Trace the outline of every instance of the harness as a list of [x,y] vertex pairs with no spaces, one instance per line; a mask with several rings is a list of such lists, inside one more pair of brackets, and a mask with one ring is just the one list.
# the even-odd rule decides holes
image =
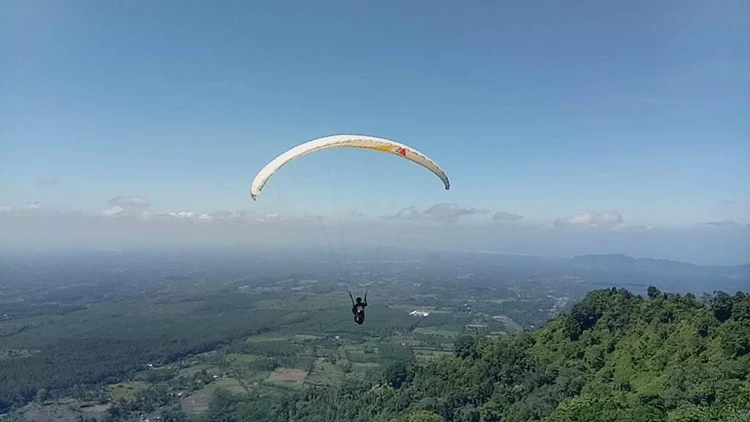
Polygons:
[[363,323],[365,316],[364,310],[367,305],[366,298],[366,293],[365,298],[363,302],[356,303],[350,293],[348,294],[352,300],[352,311],[354,315],[354,319],[356,323],[361,324]]

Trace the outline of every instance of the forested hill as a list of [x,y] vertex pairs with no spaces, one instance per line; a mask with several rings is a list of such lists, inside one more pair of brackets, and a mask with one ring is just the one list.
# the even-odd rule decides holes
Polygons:
[[219,396],[213,402],[207,420],[374,421],[605,421],[713,421],[750,421],[750,297],[740,293],[733,296],[721,293],[698,300],[692,295],[664,294],[651,287],[647,299],[622,290],[610,289],[593,291],[568,313],[558,316],[539,331],[493,339],[464,337],[456,342],[454,354],[423,366],[412,363],[396,363],[386,368],[381,380],[350,381],[338,387],[309,390],[273,404],[258,398]]

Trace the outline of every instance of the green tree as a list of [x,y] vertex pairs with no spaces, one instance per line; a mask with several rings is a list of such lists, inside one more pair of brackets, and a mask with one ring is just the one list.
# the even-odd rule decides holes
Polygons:
[[35,398],[36,402],[40,404],[42,404],[49,398],[48,391],[48,390],[44,388],[40,388],[37,392]]
[[177,406],[173,406],[173,407],[165,409],[161,414],[162,420],[164,422],[187,422],[188,418],[186,414],[182,411],[181,407]]
[[384,375],[386,383],[392,387],[398,389],[409,379],[410,375],[410,369],[406,362],[396,362],[391,364],[386,367]]
[[407,422],[442,422],[445,420],[441,416],[431,411],[425,410],[419,410],[413,412],[409,414],[407,418]]
[[662,292],[657,288],[653,286],[649,286],[647,290],[647,295],[649,299],[654,300],[662,296]]

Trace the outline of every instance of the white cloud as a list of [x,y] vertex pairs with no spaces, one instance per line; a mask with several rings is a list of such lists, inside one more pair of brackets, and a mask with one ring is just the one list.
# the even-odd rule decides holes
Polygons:
[[108,208],[101,212],[101,215],[105,216],[110,217],[121,215],[126,211],[122,207],[118,206],[114,206],[109,208]]
[[465,216],[477,214],[486,213],[486,211],[481,210],[469,207],[462,207],[456,204],[442,203],[433,206],[423,213],[436,220],[446,222],[455,222],[460,218]]
[[503,221],[501,222],[515,221],[523,219],[523,216],[516,214],[503,211],[497,211],[492,217],[494,221]]
[[177,212],[169,213],[169,215],[179,218],[191,219],[196,217],[196,213],[191,211],[187,212],[185,211],[181,211],[183,212]]
[[110,199],[109,204],[113,206],[120,206],[125,208],[132,207],[147,207],[151,204],[149,200],[145,198],[137,196],[118,196]]
[[416,207],[412,206],[410,207],[404,208],[400,210],[396,213],[392,215],[385,215],[379,218],[389,220],[410,220],[414,219],[419,218],[422,214]]
[[241,219],[247,215],[247,213],[243,211],[236,212],[230,211],[215,211],[210,215],[216,220],[224,221],[233,220],[237,220]]
[[627,227],[631,230],[642,233],[644,232],[648,232],[653,230],[656,228],[652,225],[637,225],[633,226],[624,226]]
[[120,216],[124,215],[124,209],[121,207],[117,206],[113,206],[106,209],[100,212],[100,215],[107,217],[113,217]]
[[108,201],[109,206],[99,214],[106,217],[139,217],[144,214],[151,204],[149,200],[145,198],[137,196],[116,196]]
[[623,217],[617,210],[600,212],[590,211],[566,217],[559,218],[553,222],[554,225],[560,227],[615,227],[623,225]]
[[742,226],[737,222],[732,220],[722,220],[720,221],[716,221],[700,223],[700,224],[705,225],[715,226],[726,227],[738,227]]
[[302,216],[286,215],[276,212],[262,214],[258,213],[249,213],[245,211],[231,211],[221,210],[212,212],[188,211],[164,212],[155,213],[150,211],[145,211],[139,216],[141,220],[185,222],[216,223],[233,223],[256,224],[287,223],[316,222],[324,219],[324,217],[306,214]]
[[82,215],[79,211],[61,210],[53,206],[46,205],[37,201],[33,201],[19,207],[17,206],[0,206],[0,213],[8,215],[37,215],[44,216],[68,214]]
[[363,217],[364,215],[364,213],[360,211],[352,211],[350,214],[350,216],[357,217]]
[[214,221],[214,217],[212,215],[205,213],[201,213],[197,218],[198,221],[201,222],[210,222]]
[[395,220],[407,220],[424,219],[442,222],[455,222],[462,217],[479,214],[488,212],[470,207],[463,207],[456,204],[448,203],[440,203],[434,205],[425,211],[421,211],[413,206],[401,209],[396,214],[383,216],[380,219]]

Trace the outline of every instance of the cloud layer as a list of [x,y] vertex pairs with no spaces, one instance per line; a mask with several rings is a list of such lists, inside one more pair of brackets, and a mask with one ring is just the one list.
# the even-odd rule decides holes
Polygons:
[[741,226],[741,224],[735,221],[731,220],[723,220],[719,221],[716,221],[700,223],[703,225],[715,226],[728,227],[737,227]]
[[401,209],[395,214],[382,216],[381,219],[390,220],[415,220],[420,219],[425,220],[429,220],[446,223],[455,223],[461,218],[467,216],[487,213],[487,211],[469,207],[463,207],[457,204],[449,203],[440,203],[434,205],[423,212],[413,206]]
[[341,251],[353,246],[366,247],[385,244],[423,248],[478,250],[508,253],[554,255],[568,255],[594,253],[616,253],[708,263],[741,263],[750,260],[750,228],[743,223],[720,221],[669,228],[627,224],[619,211],[589,211],[559,218],[553,221],[530,221],[517,214],[501,211],[491,211],[448,203],[440,203],[426,208],[408,207],[378,219],[368,218],[360,212],[344,213],[352,218],[327,218],[315,215],[289,215],[276,212],[228,211],[153,211],[150,199],[138,196],[116,196],[106,203],[102,211],[91,213],[57,210],[36,202],[24,206],[0,208],[0,248],[13,250],[44,247],[109,247],[204,247],[214,245],[239,245],[262,248],[272,246],[286,248],[312,247],[322,250],[335,249]]
[[497,211],[492,217],[494,221],[508,222],[513,221],[517,221],[523,219],[522,215],[507,212],[503,211]]
[[560,227],[582,226],[597,227],[613,227],[623,224],[623,217],[619,212],[614,210],[601,212],[589,211],[565,217],[559,218],[553,222],[554,225]]
[[124,216],[126,215],[131,216],[137,216],[141,215],[150,207],[151,203],[148,199],[137,196],[116,196],[108,202],[110,206],[101,212],[101,215],[109,217]]
[[137,196],[116,196],[109,201],[109,204],[113,206],[130,207],[147,207],[151,205],[151,201],[145,198]]

